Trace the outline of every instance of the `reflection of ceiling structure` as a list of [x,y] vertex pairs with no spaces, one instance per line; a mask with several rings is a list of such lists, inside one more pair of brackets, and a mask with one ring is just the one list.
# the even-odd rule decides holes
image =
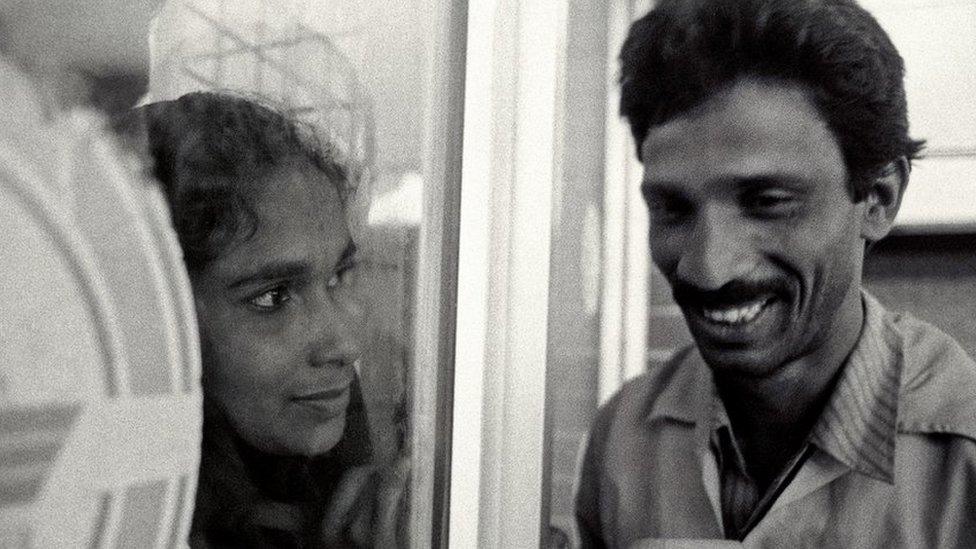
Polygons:
[[[430,2],[426,0],[294,0],[306,26],[327,36],[352,64],[372,99],[375,118],[378,169],[398,173],[422,170],[420,152],[424,137],[422,126],[428,74],[427,46]],[[51,67],[67,66],[97,74],[133,73],[144,74],[149,70],[149,55],[146,38],[150,20],[163,4],[163,0],[0,0],[0,44],[13,58],[41,63]],[[285,4],[268,0],[270,6]],[[249,3],[228,0],[227,4]]]
[[369,167],[373,157],[371,102],[354,67],[324,34],[312,30],[301,23],[292,3],[261,0],[172,0],[164,6],[153,25],[151,40],[150,100],[172,99],[193,90],[232,90],[278,103],[295,115],[311,123],[358,166]]

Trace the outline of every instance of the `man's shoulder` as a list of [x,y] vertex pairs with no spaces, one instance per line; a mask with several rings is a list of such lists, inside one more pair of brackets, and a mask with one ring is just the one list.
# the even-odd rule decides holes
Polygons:
[[665,362],[656,364],[640,375],[626,382],[614,395],[611,399],[600,407],[594,427],[595,431],[605,430],[613,423],[625,422],[629,423],[642,422],[657,414],[680,420],[689,420],[694,411],[689,394],[697,389],[696,370],[691,367],[697,352],[692,345],[676,352],[674,356]]
[[656,418],[666,418],[684,425],[692,421],[695,410],[694,398],[689,398],[699,382],[696,371],[699,365],[695,360],[700,356],[692,346],[678,351],[669,361],[651,366],[643,373],[628,381],[605,403],[601,406],[589,431],[585,461],[604,463],[613,455],[623,455],[635,446],[639,447],[655,437],[654,430],[651,426]]
[[888,313],[886,320],[887,329],[897,332],[901,341],[899,352],[902,370],[898,406],[898,428],[901,433],[961,435],[976,442],[976,361],[951,337],[933,325],[905,313]]

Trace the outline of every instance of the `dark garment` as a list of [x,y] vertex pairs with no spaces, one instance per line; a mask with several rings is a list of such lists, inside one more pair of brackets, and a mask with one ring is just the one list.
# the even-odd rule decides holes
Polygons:
[[319,547],[320,524],[330,498],[346,470],[368,463],[372,453],[365,407],[358,378],[352,384],[345,431],[338,444],[326,455],[316,458],[269,455],[250,446],[233,433],[225,420],[205,403],[203,436],[196,502],[190,536],[189,545],[194,548],[251,547],[275,547],[290,548]]
[[720,479],[720,499],[726,539],[743,540],[753,526],[761,520],[803,466],[811,453],[812,447],[806,446],[789,460],[786,466],[763,491],[750,473],[740,450],[735,441],[729,425],[721,425],[712,435],[712,451],[716,458]]

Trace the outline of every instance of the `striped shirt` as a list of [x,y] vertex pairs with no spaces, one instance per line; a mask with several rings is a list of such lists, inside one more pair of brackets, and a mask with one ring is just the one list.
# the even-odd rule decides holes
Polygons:
[[629,383],[601,410],[588,442],[577,493],[577,519],[584,547],[656,547],[684,540],[692,546],[743,541],[746,546],[795,547],[976,547],[976,363],[950,338],[932,326],[905,315],[888,313],[872,296],[865,294],[865,327],[803,449],[763,494],[746,478],[735,478],[736,470],[745,471],[740,452],[736,448],[709,369],[694,349],[681,354],[668,364]]
[[717,460],[721,482],[721,504],[726,539],[742,539],[765,514],[785,487],[816,448],[868,476],[891,483],[896,432],[900,363],[885,351],[892,348],[885,325],[884,310],[871,296],[865,295],[865,319],[862,333],[842,371],[834,391],[806,443],[762,493],[750,474],[741,451],[736,442],[726,410],[716,391],[713,396],[711,449]]

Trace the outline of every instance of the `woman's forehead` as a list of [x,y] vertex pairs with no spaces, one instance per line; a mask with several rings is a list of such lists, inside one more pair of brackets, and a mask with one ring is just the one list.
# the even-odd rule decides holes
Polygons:
[[292,167],[277,170],[267,175],[262,190],[251,204],[255,223],[253,233],[239,235],[206,269],[224,281],[239,277],[243,273],[277,264],[307,264],[310,269],[319,268],[330,269],[339,259],[351,241],[343,205],[335,185],[324,177],[308,171]]

